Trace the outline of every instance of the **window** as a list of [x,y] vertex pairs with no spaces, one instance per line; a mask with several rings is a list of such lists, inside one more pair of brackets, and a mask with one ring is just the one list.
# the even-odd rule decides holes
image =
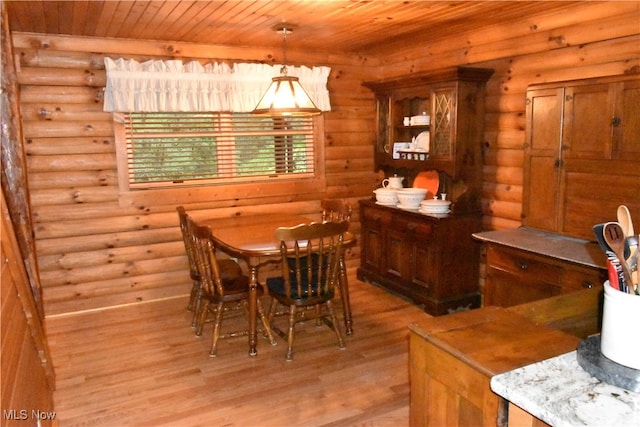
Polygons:
[[[321,158],[323,153],[317,117],[270,117],[253,115],[248,113],[220,113],[214,112],[184,113],[121,113],[116,115],[116,140],[120,188],[129,194],[146,190],[165,190],[196,186],[209,187],[218,185],[257,184],[263,183],[263,194],[270,194],[267,184],[295,179],[311,181],[317,184],[323,172]],[[275,193],[287,193],[283,186]]]

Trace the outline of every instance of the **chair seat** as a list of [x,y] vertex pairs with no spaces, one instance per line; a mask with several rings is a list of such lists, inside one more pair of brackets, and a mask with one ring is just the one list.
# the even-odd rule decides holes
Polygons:
[[315,303],[310,299],[317,298],[319,304],[334,297],[334,293],[333,289],[320,295],[316,285],[309,290],[307,286],[302,289],[302,293],[298,293],[298,288],[292,288],[291,293],[288,295],[285,288],[285,281],[283,277],[275,277],[266,279],[266,284],[269,290],[269,294],[274,297],[281,297],[278,299],[289,301],[301,300],[295,304],[304,305],[312,305]]
[[[223,296],[213,295],[208,297],[212,301],[222,301],[224,302],[242,299],[246,299],[248,295],[250,287],[250,280],[248,276],[241,275],[233,278],[222,279],[223,285],[225,289],[225,293]],[[258,297],[262,296],[264,292],[262,287],[258,286],[257,288]]]

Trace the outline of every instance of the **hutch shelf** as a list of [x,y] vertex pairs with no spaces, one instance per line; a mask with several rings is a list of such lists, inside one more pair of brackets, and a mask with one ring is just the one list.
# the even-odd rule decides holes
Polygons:
[[484,123],[484,107],[485,85],[494,70],[460,67],[424,74],[418,74],[386,80],[367,82],[363,84],[375,93],[377,104],[377,134],[374,153],[376,167],[387,175],[401,173],[411,180],[418,171],[434,169],[440,171],[454,181],[463,180],[470,189],[479,191],[482,168],[482,143]]

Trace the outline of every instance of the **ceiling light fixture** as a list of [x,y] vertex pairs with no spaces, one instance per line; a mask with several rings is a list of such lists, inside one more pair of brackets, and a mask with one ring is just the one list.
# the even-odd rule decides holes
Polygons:
[[280,76],[273,77],[272,82],[261,99],[258,104],[252,112],[254,114],[278,116],[303,116],[320,114],[321,112],[316,106],[300,84],[298,77],[289,76],[287,72],[286,59],[286,35],[292,32],[290,27],[282,26],[278,26],[274,29],[283,35],[283,65],[280,71]]

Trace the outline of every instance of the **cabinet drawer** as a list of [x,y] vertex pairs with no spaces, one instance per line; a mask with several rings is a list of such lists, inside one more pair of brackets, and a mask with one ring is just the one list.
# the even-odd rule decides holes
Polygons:
[[402,217],[396,217],[393,224],[394,230],[400,233],[410,234],[414,236],[422,239],[426,238],[430,236],[432,232],[432,224],[424,220],[415,219]]
[[520,251],[501,248],[499,249],[490,244],[487,249],[487,263],[493,268],[507,271],[520,276],[525,276],[530,280],[552,283],[556,284],[560,286],[562,275],[562,268],[558,266],[552,265]]
[[586,268],[582,269],[567,269],[563,272],[562,287],[564,293],[568,292],[601,286],[606,279],[606,270],[590,269]]
[[372,225],[377,223],[383,225],[390,225],[392,222],[392,213],[388,211],[381,209],[371,209],[367,208],[362,210],[363,220],[367,222],[368,224]]

